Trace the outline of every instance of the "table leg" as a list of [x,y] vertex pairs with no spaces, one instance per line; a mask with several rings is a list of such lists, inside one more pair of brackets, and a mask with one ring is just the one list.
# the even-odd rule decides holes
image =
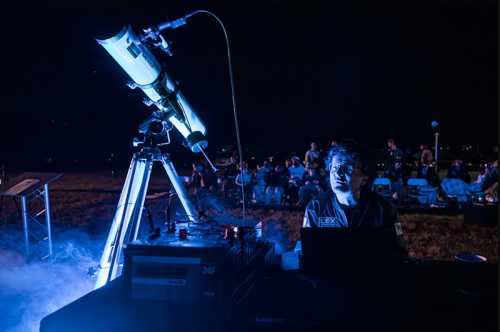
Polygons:
[[28,257],[30,252],[29,251],[29,245],[28,224],[28,218],[27,205],[26,196],[22,195],[24,196],[21,196],[21,211],[23,223],[25,246],[26,256]]
[[45,211],[45,215],[47,232],[48,240],[49,256],[52,255],[52,247],[51,226],[51,213],[50,209],[49,192],[48,184],[44,184],[44,195]]

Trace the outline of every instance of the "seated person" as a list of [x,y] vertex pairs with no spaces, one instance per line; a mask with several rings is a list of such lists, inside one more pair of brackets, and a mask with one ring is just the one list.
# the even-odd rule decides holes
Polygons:
[[471,198],[471,186],[466,183],[461,179],[457,178],[444,178],[440,185],[441,194],[442,193],[449,203],[453,204],[458,203],[468,203]]
[[241,193],[242,186],[243,188],[246,199],[247,200],[251,199],[252,189],[252,180],[253,176],[252,172],[248,169],[248,166],[246,162],[242,162],[242,168],[241,170],[238,164],[238,175],[237,175],[235,180],[235,184],[239,187],[238,194],[240,201],[242,200]]
[[369,172],[368,164],[354,148],[342,145],[338,145],[330,150],[327,159],[327,166],[329,170],[330,190],[321,193],[307,205],[303,222],[303,227],[323,227],[346,228],[361,230],[386,230],[394,233],[396,240],[401,248],[401,254],[406,256],[406,248],[401,225],[398,220],[396,210],[382,197],[370,190],[372,177]]
[[299,187],[302,183],[302,180],[303,176],[306,171],[306,170],[300,161],[300,157],[294,156],[290,159],[292,164],[287,168],[289,175],[289,177],[290,181],[294,181]]
[[480,172],[478,175],[476,180],[468,185],[468,194],[470,194],[472,199],[483,198],[488,202],[493,203],[498,202],[498,178],[500,173],[498,167],[498,161],[494,161],[493,163],[489,163],[483,164]]
[[[498,202],[498,181],[500,173],[499,164],[497,159],[492,164],[488,169],[484,180],[482,184],[482,189],[487,196],[487,201],[494,201]],[[489,195],[491,199],[488,198]]]
[[471,179],[470,175],[466,169],[464,162],[461,160],[453,160],[452,164],[448,170],[446,178],[451,179],[459,179],[467,183],[471,183]]
[[473,194],[475,194],[483,191],[484,190],[483,185],[489,175],[489,172],[491,168],[492,167],[490,163],[485,163],[480,165],[480,170],[477,176],[476,180],[475,180],[469,184],[469,191]]
[[500,174],[498,162],[498,160],[496,160],[487,167],[482,184],[482,190],[486,191],[498,183],[498,179]]
[[429,164],[420,164],[418,167],[417,174],[417,178],[419,178],[426,179],[429,184],[433,186],[437,186],[440,184],[440,180],[438,175],[435,171],[435,167],[433,165]]
[[304,185],[300,187],[299,194],[299,200],[297,205],[305,207],[311,199],[315,198],[322,190],[320,183],[322,182],[319,175],[317,169],[310,167],[307,171],[303,176],[303,181]]
[[480,170],[475,181],[473,183],[482,185],[482,184],[486,178],[488,172],[490,167],[492,166],[487,163],[480,165]]

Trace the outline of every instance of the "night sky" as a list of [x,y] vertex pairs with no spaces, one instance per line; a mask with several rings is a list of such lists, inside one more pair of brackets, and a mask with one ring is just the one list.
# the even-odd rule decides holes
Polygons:
[[[208,9],[220,16],[227,27],[231,43],[237,102],[243,144],[246,150],[263,153],[305,151],[313,139],[325,147],[332,138],[351,138],[382,148],[385,138],[392,137],[405,144],[432,143],[431,120],[438,120],[442,126],[441,136],[443,144],[457,145],[467,143],[491,146],[497,141],[497,1],[336,1],[328,6],[312,1],[231,2],[169,1],[156,2],[136,1],[106,3],[94,1],[77,4],[52,3],[35,7],[23,2],[15,7],[3,8],[1,65],[0,162],[12,169],[25,170],[48,165],[49,156],[55,169],[99,169],[108,155],[114,153],[118,164],[126,167],[132,152],[131,141],[138,125],[153,110],[142,104],[143,93],[126,87],[127,76],[108,54],[95,42],[95,38],[115,34],[125,23],[140,28],[181,16],[195,9]],[[200,15],[192,18],[186,26],[164,34],[172,43],[174,56],[161,58],[171,76],[179,82],[179,87],[208,127],[209,154],[235,141],[225,45],[222,31],[212,18]],[[173,135],[174,142],[170,150],[185,163],[191,156],[182,146],[179,135]]]

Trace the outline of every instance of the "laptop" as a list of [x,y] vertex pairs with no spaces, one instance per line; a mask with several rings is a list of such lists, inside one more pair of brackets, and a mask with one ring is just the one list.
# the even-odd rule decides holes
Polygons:
[[301,228],[302,255],[302,265],[305,273],[317,275],[323,275],[340,274],[344,275],[352,273],[356,274],[361,271],[365,272],[402,261],[402,249],[398,246],[394,232],[374,230],[367,231],[361,230],[352,230],[344,228]]

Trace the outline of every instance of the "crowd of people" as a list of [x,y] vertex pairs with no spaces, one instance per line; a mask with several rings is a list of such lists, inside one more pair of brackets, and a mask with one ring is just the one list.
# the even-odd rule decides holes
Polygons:
[[[193,196],[198,198],[208,193],[220,195],[229,202],[240,203],[244,198],[246,203],[265,206],[295,206],[303,208],[314,198],[320,194],[329,190],[328,171],[325,162],[328,151],[338,145],[337,141],[333,140],[325,151],[320,150],[317,143],[312,142],[302,158],[297,155],[292,155],[284,161],[277,163],[272,159],[266,159],[257,164],[255,168],[250,169],[248,163],[244,161],[240,164],[236,155],[232,155],[219,173],[214,174],[204,162],[200,162],[193,164],[192,174],[187,183],[190,192]],[[386,180],[389,189],[387,197],[395,203],[401,203],[406,187],[413,182],[407,180],[412,178],[419,179],[422,187],[434,188],[434,196],[442,195],[452,197],[458,187],[459,195],[466,195],[469,200],[474,192],[490,193],[490,197],[497,199],[497,185],[499,173],[498,160],[493,160],[483,163],[477,179],[472,179],[463,160],[454,160],[449,167],[443,180],[438,174],[433,151],[425,144],[420,144],[417,158],[410,160],[397,145],[395,139],[388,139],[383,165],[376,173],[372,174],[372,180],[378,177]],[[464,201],[463,197],[458,199]]]
[[444,203],[456,201],[460,203],[468,203],[477,197],[481,197],[491,202],[498,202],[497,188],[499,175],[498,158],[481,163],[477,177],[473,179],[464,161],[460,159],[452,160],[445,172],[438,173],[438,166],[432,150],[425,144],[420,143],[418,157],[414,159],[412,167],[408,167],[408,160],[397,146],[394,138],[387,140],[386,168],[380,176],[390,181],[391,193],[390,198],[394,201],[399,202],[408,186],[419,187],[422,193],[419,198],[420,203],[437,203],[437,196],[442,196]]

